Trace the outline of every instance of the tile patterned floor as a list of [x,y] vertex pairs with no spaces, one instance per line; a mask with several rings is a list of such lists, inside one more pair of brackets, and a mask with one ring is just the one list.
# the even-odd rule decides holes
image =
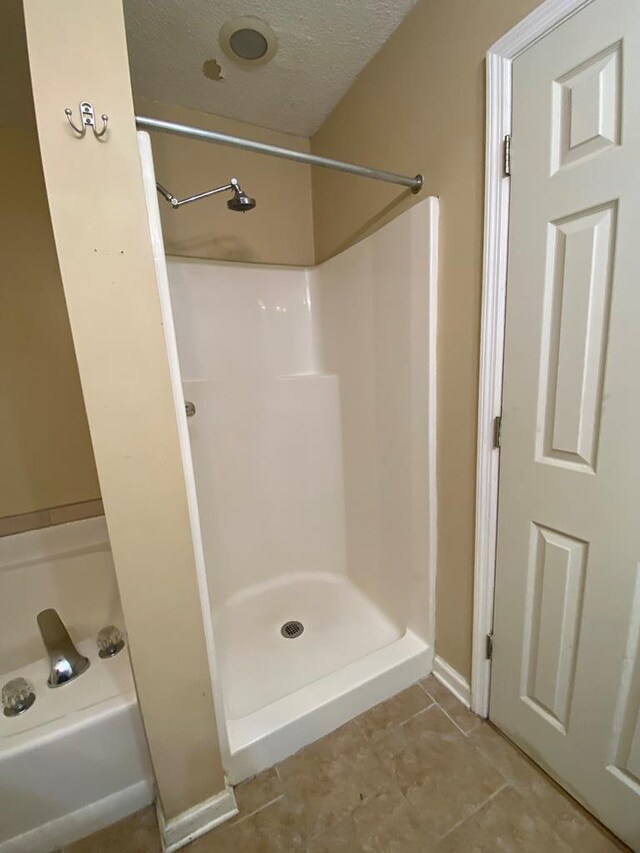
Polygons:
[[[240,815],[184,848],[185,853],[409,853],[550,853],[570,851],[601,853],[625,849],[489,724],[476,717],[432,676],[376,707],[268,771],[236,787]],[[65,853],[159,853],[160,844],[154,811],[150,808],[67,848]]]

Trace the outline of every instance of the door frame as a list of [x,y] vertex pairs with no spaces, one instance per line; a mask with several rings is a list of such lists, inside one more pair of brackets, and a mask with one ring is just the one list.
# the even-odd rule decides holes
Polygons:
[[512,112],[512,63],[523,52],[595,0],[546,0],[488,49],[486,56],[486,105],[485,188],[481,331],[477,442],[475,521],[474,593],[472,647],[471,708],[478,715],[488,718],[491,662],[487,657],[487,637],[493,629],[498,506],[499,450],[494,447],[494,419],[501,414],[507,272],[508,233],[510,210],[510,182],[503,172],[504,138],[511,134]]

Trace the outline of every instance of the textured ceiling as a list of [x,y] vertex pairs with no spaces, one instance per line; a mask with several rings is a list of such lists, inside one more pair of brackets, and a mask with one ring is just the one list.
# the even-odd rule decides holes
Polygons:
[[[251,122],[261,126],[306,136],[313,134],[368,61],[396,28],[417,0],[246,0],[242,4],[235,0],[125,0],[127,31],[134,94],[168,103]],[[228,60],[218,43],[219,28],[228,20],[241,15],[251,15],[264,19],[276,33],[279,43],[277,55],[268,64],[249,69]],[[203,73],[203,62],[215,58],[221,66],[223,79],[219,81],[207,79]]]

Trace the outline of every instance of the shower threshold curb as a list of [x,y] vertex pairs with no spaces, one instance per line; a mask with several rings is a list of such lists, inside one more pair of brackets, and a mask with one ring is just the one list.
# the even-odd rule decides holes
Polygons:
[[434,656],[433,647],[408,629],[402,637],[380,649],[242,718],[226,720],[230,753],[224,757],[224,765],[231,783],[236,784],[268,768],[405,688],[432,672]]

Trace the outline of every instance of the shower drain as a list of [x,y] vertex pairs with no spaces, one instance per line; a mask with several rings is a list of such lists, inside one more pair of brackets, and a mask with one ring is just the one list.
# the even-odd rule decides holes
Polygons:
[[281,633],[283,637],[292,639],[300,636],[304,632],[304,627],[302,623],[298,621],[287,621],[281,628]]

